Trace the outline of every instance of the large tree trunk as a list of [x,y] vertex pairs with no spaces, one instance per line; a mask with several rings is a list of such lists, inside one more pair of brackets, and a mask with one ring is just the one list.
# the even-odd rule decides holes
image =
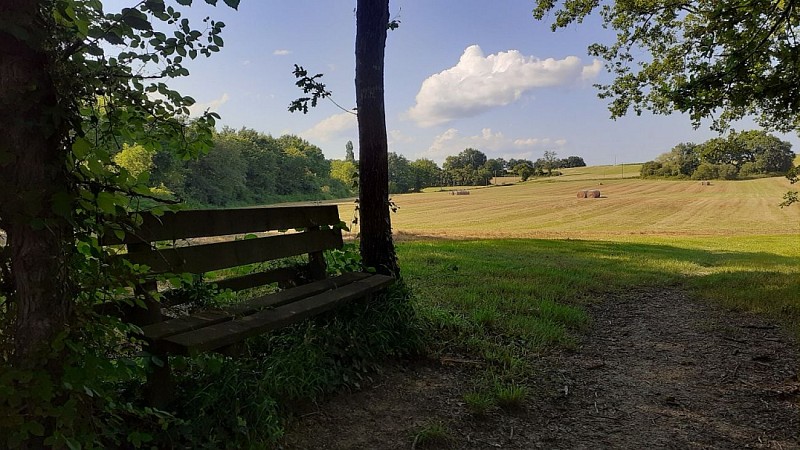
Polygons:
[[355,46],[356,62],[356,73],[355,82],[359,124],[360,216],[361,251],[363,263],[366,267],[373,267],[380,273],[399,276],[399,269],[393,244],[389,211],[388,166],[388,150],[385,120],[384,89],[384,60],[389,14],[389,0],[357,0],[356,22],[357,26]]
[[13,277],[12,307],[15,311],[14,364],[24,368],[39,365],[39,357],[58,333],[65,329],[70,312],[71,300],[67,273],[72,239],[72,230],[66,219],[55,214],[52,208],[53,194],[71,191],[62,148],[64,140],[64,121],[54,83],[50,76],[50,61],[46,47],[46,19],[39,17],[40,2],[35,0],[4,0],[0,5],[0,17],[18,28],[4,27],[0,32],[0,123],[4,124],[0,139],[0,226],[7,234]]

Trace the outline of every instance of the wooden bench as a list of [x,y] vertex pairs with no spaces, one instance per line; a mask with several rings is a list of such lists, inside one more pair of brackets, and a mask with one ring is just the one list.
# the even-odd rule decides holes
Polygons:
[[[334,204],[317,206],[248,208],[215,210],[188,210],[165,214],[161,217],[143,215],[143,225],[137,230],[122,237],[108,236],[101,241],[105,245],[125,245],[127,252],[113,257],[147,267],[147,280],[135,288],[137,298],[144,300],[144,307],[131,308],[127,319],[141,327],[150,352],[163,362],[163,366],[154,365],[148,385],[148,402],[163,406],[172,395],[168,354],[191,355],[212,350],[230,354],[244,339],[290,325],[358,298],[364,298],[389,286],[395,280],[390,276],[353,272],[329,278],[323,253],[328,250],[341,248],[343,244],[338,209]],[[201,311],[178,317],[164,315],[164,305],[152,294],[160,288],[153,276],[185,273],[198,274],[308,255],[301,264],[259,271],[213,281],[213,286],[221,290],[240,291],[275,284],[285,288],[277,292],[252,297],[223,308]],[[242,234],[263,233],[267,235],[243,239]],[[182,303],[180,297],[169,306]]]

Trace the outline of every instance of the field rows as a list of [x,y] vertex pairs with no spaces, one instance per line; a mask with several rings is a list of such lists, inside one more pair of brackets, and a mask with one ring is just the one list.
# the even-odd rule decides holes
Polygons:
[[[572,180],[565,176],[558,179],[532,181],[520,184],[472,189],[469,195],[452,195],[448,192],[428,192],[395,196],[393,200],[399,207],[398,213],[392,215],[393,227],[398,236],[472,237],[540,237],[592,239],[642,235],[647,236],[726,236],[800,234],[800,207],[782,208],[778,206],[783,194],[792,187],[784,178],[773,178],[743,181],[715,181],[709,186],[702,186],[698,182],[630,179],[588,179]],[[585,189],[599,189],[602,197],[598,199],[578,199],[576,193]],[[341,218],[353,217],[353,204],[340,204]]]

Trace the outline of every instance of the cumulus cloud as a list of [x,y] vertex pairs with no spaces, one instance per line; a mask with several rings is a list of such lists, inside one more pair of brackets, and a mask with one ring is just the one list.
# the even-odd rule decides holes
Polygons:
[[199,102],[189,107],[191,117],[192,116],[198,116],[207,110],[214,112],[216,112],[220,106],[228,102],[230,98],[229,93],[223,93],[221,97],[212,100],[208,102]]
[[388,143],[390,147],[394,144],[401,143],[410,143],[415,141],[414,137],[404,134],[402,131],[394,129],[396,130],[391,130],[387,132]]
[[311,128],[301,133],[302,136],[308,139],[317,140],[324,142],[330,141],[334,138],[342,135],[343,133],[357,128],[357,119],[355,115],[344,112],[329,117],[319,122]]
[[594,59],[592,65],[584,66],[581,73],[581,81],[587,81],[596,78],[602,68],[602,64],[598,59]]
[[456,128],[449,128],[441,134],[435,137],[431,145],[424,155],[440,162],[448,156],[458,154],[466,148],[475,148],[485,153],[490,158],[501,157],[507,159],[534,159],[539,157],[544,151],[563,148],[568,142],[564,139],[538,138],[520,138],[514,139],[506,137],[502,132],[496,132],[488,128],[482,129],[479,135],[462,136]]
[[284,56],[288,55],[292,53],[290,50],[284,49],[276,49],[275,51],[274,49],[273,55],[280,56]]
[[486,56],[478,45],[473,45],[465,49],[458,63],[453,67],[431,76],[423,82],[416,97],[416,104],[408,110],[407,116],[421,126],[431,126],[448,122],[457,118],[471,117],[493,108],[507,105],[520,99],[525,92],[538,88],[569,85],[593,78],[599,72],[600,64],[596,59],[590,66],[584,66],[579,57],[571,56],[558,60],[551,58],[542,60],[531,56],[525,56],[517,50],[511,50]]

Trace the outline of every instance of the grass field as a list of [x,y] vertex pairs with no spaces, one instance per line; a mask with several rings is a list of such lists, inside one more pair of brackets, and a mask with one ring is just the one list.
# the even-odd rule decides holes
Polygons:
[[[550,179],[540,179],[507,186],[494,186],[471,189],[470,195],[457,196],[438,191],[393,196],[393,200],[399,207],[398,213],[392,215],[393,227],[399,239],[415,237],[464,238],[494,238],[509,237],[522,238],[624,239],[640,236],[718,236],[783,235],[800,233],[800,208],[780,208],[778,204],[790,185],[784,178],[771,178],[743,181],[714,181],[709,187],[690,181],[597,178],[597,168],[578,168],[572,174]],[[575,194],[582,189],[599,189],[602,195],[601,199],[578,199]],[[340,215],[344,218],[353,217],[353,203],[340,204]]]
[[[403,274],[414,289],[416,309],[432,330],[442,351],[452,351],[453,345],[493,363],[486,376],[517,381],[530,375],[524,366],[532,354],[554,347],[572,346],[575,337],[590,320],[583,309],[587,302],[600,301],[632,287],[679,287],[695,297],[713,301],[729,309],[760,313],[779,321],[800,337],[800,207],[779,208],[781,197],[791,186],[783,177],[742,181],[713,181],[709,187],[694,181],[680,181],[604,178],[605,168],[578,168],[556,178],[533,180],[512,185],[471,189],[470,195],[456,196],[437,191],[393,197],[400,210],[392,216]],[[577,190],[600,189],[602,199],[577,199]],[[341,217],[352,217],[352,204],[341,204]]]

